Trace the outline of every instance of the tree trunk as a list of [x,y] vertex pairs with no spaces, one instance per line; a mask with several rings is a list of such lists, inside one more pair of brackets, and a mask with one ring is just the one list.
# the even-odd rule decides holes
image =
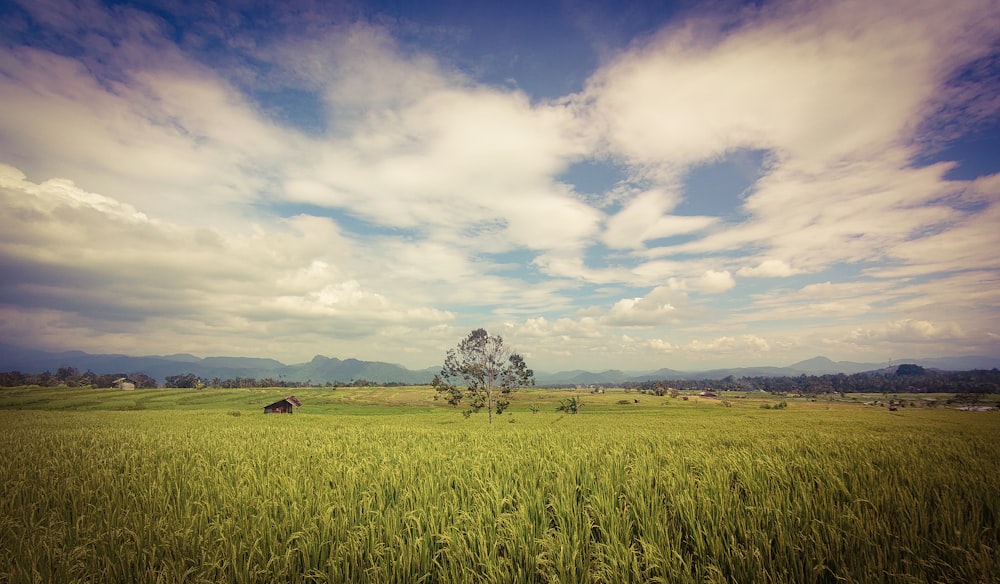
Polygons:
[[495,373],[491,368],[488,375],[488,379],[486,388],[489,413],[489,424],[492,425],[495,405],[495,390],[496,392],[495,383],[496,377]]

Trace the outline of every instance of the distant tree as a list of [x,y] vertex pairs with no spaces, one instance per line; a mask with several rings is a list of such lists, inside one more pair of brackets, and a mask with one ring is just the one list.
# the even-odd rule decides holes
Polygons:
[[165,379],[165,386],[169,388],[194,388],[200,380],[192,373],[186,373],[188,374],[183,374],[168,376]]
[[72,387],[79,385],[80,379],[80,373],[78,369],[70,366],[63,366],[58,368],[55,377],[57,379],[57,383],[66,385]]
[[88,386],[93,388],[100,387],[98,380],[99,376],[95,373],[89,369],[78,376],[77,381],[77,386]]
[[926,373],[924,368],[916,364],[902,364],[897,367],[896,374],[898,376],[903,376],[907,375],[920,376]]
[[19,371],[13,371],[9,372],[0,372],[0,386],[7,387],[14,387],[28,384],[28,377]]
[[128,375],[128,378],[134,382],[137,388],[157,388],[157,383],[155,379],[144,373],[140,372],[136,372]]
[[489,414],[489,423],[492,424],[494,411],[498,416],[509,406],[509,395],[519,387],[535,384],[533,370],[528,369],[522,356],[505,345],[501,335],[491,335],[483,328],[472,331],[457,347],[447,352],[444,365],[439,375],[435,375],[432,385],[437,392],[435,399],[443,397],[453,406],[458,406],[464,399],[468,399],[469,409],[465,411],[466,416],[485,407]]
[[97,375],[94,385],[100,388],[109,388],[113,387],[116,380],[117,380],[127,376],[122,373],[109,373],[105,374]]

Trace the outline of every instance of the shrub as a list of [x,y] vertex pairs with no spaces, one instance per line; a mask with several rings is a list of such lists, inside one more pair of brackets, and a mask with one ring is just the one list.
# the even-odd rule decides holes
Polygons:
[[560,404],[556,407],[556,411],[560,411],[572,414],[578,413],[579,408],[583,405],[577,397],[574,396],[560,401]]

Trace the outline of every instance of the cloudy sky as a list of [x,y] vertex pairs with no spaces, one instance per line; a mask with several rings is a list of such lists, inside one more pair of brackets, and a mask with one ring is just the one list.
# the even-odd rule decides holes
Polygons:
[[537,369],[686,369],[763,364],[784,365],[815,356],[870,362],[909,357],[1000,354],[1000,6],[993,0],[647,2],[543,0],[482,3],[453,0],[365,2],[121,2],[15,0],[0,7],[0,342],[35,348],[127,353],[260,356],[301,363],[318,354],[432,367],[474,327],[502,334]]

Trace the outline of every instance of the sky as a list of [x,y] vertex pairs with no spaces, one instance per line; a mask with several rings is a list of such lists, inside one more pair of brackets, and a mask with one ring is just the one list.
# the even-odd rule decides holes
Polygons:
[[269,357],[296,364],[319,354],[430,367],[476,327],[501,335],[535,370],[678,369],[790,364],[816,356],[864,362],[957,355],[1000,355],[1000,8],[994,0],[575,2],[569,0],[380,2],[293,0],[286,2],[11,0],[0,8],[0,342],[32,348],[107,353]]

